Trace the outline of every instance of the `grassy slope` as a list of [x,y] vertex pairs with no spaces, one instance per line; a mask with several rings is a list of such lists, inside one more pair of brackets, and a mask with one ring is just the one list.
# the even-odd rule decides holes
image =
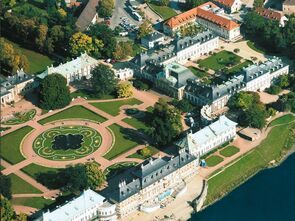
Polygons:
[[103,122],[106,120],[105,118],[101,116],[82,106],[78,105],[69,108],[63,111],[48,117],[39,121],[38,122],[43,125],[47,123],[63,119],[82,119],[91,120],[97,122]]
[[39,209],[41,209],[55,202],[49,199],[45,199],[41,197],[35,197],[33,198],[15,198],[11,200],[14,205],[19,205],[31,207]]
[[12,188],[11,186],[12,194],[18,194],[35,193],[42,193],[41,191],[32,186],[28,183],[16,175],[15,174],[11,174],[7,176],[11,178]]
[[142,103],[141,101],[134,98],[130,98],[132,99],[121,100],[108,102],[104,102],[90,103],[90,104],[99,109],[100,109],[105,112],[113,116],[115,116],[119,114],[120,108],[121,106],[126,105],[138,105]]
[[37,174],[40,173],[54,172],[58,171],[58,169],[54,168],[50,168],[42,166],[35,164],[31,164],[21,169],[24,172],[30,176],[35,179],[37,179]]
[[20,162],[25,159],[22,155],[20,151],[20,145],[22,140],[27,134],[33,130],[34,129],[28,126],[25,126],[4,136],[0,137],[1,147],[1,157],[9,162],[13,164]]

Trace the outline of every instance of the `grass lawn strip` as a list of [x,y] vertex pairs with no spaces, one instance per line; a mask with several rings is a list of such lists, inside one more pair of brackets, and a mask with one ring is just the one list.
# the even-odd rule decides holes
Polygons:
[[[128,158],[133,158],[144,159],[142,160],[149,158],[150,156],[145,157],[140,154],[139,152],[136,152],[132,154],[127,157]],[[160,151],[156,148],[151,146],[146,147],[150,150],[151,154],[151,156],[152,156],[159,152]]]
[[51,122],[63,120],[77,119],[93,121],[94,122],[104,122],[106,119],[103,117],[88,109],[83,106],[79,105],[75,106],[73,106],[60,112],[43,119],[37,122],[43,125]]
[[12,194],[22,194],[37,193],[42,193],[42,192],[31,185],[16,175],[15,174],[11,174],[7,176],[10,177],[12,186],[11,185]]
[[213,156],[210,156],[207,158],[205,160],[207,164],[207,166],[211,167],[215,166],[223,161],[223,158],[219,156],[215,155],[211,155]]
[[268,125],[271,126],[275,126],[277,125],[289,123],[295,120],[295,116],[292,114],[288,114],[286,115],[285,115],[274,120]]
[[143,103],[143,102],[134,98],[129,99],[123,100],[122,100],[106,102],[100,102],[90,103],[90,104],[99,109],[113,116],[117,116],[118,115],[120,111],[120,107],[124,105],[131,105],[131,106],[135,105],[139,105]]
[[[101,135],[95,130],[89,127],[83,126],[62,126],[53,128],[46,131],[41,134],[34,140],[33,144],[33,148],[36,154],[44,158],[51,160],[63,161],[64,160],[73,160],[81,158],[86,156],[96,151],[100,147],[102,139]],[[60,149],[56,150],[52,148],[52,144],[54,139],[57,135],[66,135],[69,134],[78,134],[83,136],[83,140],[80,148],[76,149],[70,149],[64,150]]]
[[33,131],[33,127],[25,126],[1,137],[0,136],[1,148],[1,156],[2,158],[10,163],[15,164],[20,162],[24,160],[25,159],[21,153],[20,149],[22,141],[29,133]]
[[239,152],[240,151],[239,148],[238,148],[234,146],[228,146],[218,152],[223,156],[226,157],[230,157]]
[[291,123],[274,127],[270,132],[265,140],[263,140],[261,144],[252,151],[247,153],[241,157],[235,162],[219,173],[217,173],[209,179],[208,183],[209,185],[208,189],[208,193],[205,204],[210,204],[212,203],[229,192],[241,183],[242,183],[254,175],[260,170],[267,167],[270,161],[274,160],[279,161],[287,150],[286,145],[290,131],[295,125],[295,123]]
[[33,74],[43,71],[54,62],[54,61],[49,58],[49,57],[39,53],[22,47],[18,44],[5,39],[8,43],[12,44],[16,50],[27,57],[29,65],[29,68],[28,73]]
[[140,145],[139,140],[138,142],[128,139],[127,139],[124,137],[129,135],[127,134],[123,134],[123,130],[126,129],[116,124],[114,124],[108,127],[113,132],[114,140],[113,146],[109,150],[103,157],[109,160],[110,160],[122,154],[139,145]]
[[41,166],[33,163],[21,169],[21,171],[22,171],[30,176],[35,179],[37,179],[38,174],[41,173],[56,172],[60,169],[56,168],[52,168]]
[[153,11],[165,20],[170,18],[176,15],[178,14],[171,8],[167,6],[159,6],[155,4],[151,3],[148,4]]
[[86,90],[80,89],[81,90],[77,90],[71,93],[71,98],[79,98],[77,97],[85,98],[89,100],[94,100],[101,99],[99,100],[108,99],[113,99],[116,97],[113,95],[105,95],[101,97],[94,97],[96,96],[91,93],[91,92]]
[[248,60],[245,61],[239,64],[234,66],[235,67],[230,68],[229,71],[230,74],[234,74],[240,72],[243,68],[248,66],[249,65],[253,64],[254,63]]
[[49,199],[45,199],[41,197],[37,197],[29,198],[25,197],[23,198],[14,198],[10,201],[14,204],[12,205],[19,205],[26,206],[34,208],[41,209],[53,203],[54,203],[54,201]]
[[139,129],[144,130],[144,131],[148,129],[148,127],[144,121],[144,118],[139,118],[139,119],[132,117],[128,118],[126,118],[122,120],[124,122],[128,124],[137,129]]
[[36,114],[36,110],[34,109],[31,110],[23,113],[20,112],[15,114],[16,115],[12,118],[3,122],[2,124],[5,125],[15,125],[24,123],[32,119],[33,119]]
[[265,50],[263,49],[255,43],[250,41],[247,41],[247,45],[253,50],[257,52],[262,54],[266,54]]
[[199,64],[200,65],[216,71],[221,69],[227,66],[219,61],[219,59],[222,59],[224,63],[230,61],[231,56],[232,57],[236,58],[240,60],[241,58],[241,57],[231,52],[227,51],[223,50],[225,51],[221,51],[207,58],[200,61]]

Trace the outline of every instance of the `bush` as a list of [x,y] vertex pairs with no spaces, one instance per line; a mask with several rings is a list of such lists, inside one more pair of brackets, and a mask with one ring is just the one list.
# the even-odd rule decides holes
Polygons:
[[265,91],[269,92],[268,93],[275,95],[279,94],[282,90],[282,88],[281,87],[276,85],[273,85]]
[[139,90],[141,90],[145,91],[150,89],[151,88],[151,84],[149,82],[142,80],[137,79],[133,81],[133,86]]
[[151,155],[151,151],[146,147],[144,148],[139,151],[140,152],[140,156],[141,155],[145,158],[152,156]]

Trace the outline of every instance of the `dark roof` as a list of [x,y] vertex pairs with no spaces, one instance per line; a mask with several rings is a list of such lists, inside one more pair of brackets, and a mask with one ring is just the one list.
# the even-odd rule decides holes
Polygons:
[[163,37],[164,35],[162,33],[156,32],[154,32],[142,38],[148,41],[154,41],[158,39]]
[[113,179],[109,181],[109,185],[106,189],[101,192],[102,195],[107,197],[112,201],[121,202],[133,195],[137,193],[142,189],[154,183],[178,169],[191,162],[197,158],[195,157],[184,150],[181,150],[178,155],[174,157],[170,157],[166,156],[161,158],[151,158],[138,165],[137,166],[127,170],[119,176],[114,177]]

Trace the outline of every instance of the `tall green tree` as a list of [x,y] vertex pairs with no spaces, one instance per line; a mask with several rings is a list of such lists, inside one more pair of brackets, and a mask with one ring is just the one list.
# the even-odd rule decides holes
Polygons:
[[45,77],[42,81],[40,87],[40,107],[47,110],[52,110],[62,108],[66,106],[70,103],[71,100],[69,87],[67,85],[67,80],[61,75],[57,73],[53,73]]
[[151,23],[147,20],[146,20],[139,26],[138,37],[138,38],[142,38],[146,36],[151,33],[152,33],[153,29]]
[[1,195],[0,196],[0,207],[1,221],[9,221],[13,220],[14,214],[14,212],[11,204],[8,199],[7,199]]
[[152,115],[151,126],[148,132],[151,136],[157,146],[158,145],[163,146],[168,144],[180,134],[182,130],[182,125],[181,120],[180,111],[174,107],[168,104],[167,101],[161,98],[154,106],[153,112]]
[[115,75],[114,71],[108,66],[106,65],[100,64],[92,70],[91,75],[92,73],[91,83],[94,94],[99,97],[110,94],[114,93],[116,89],[118,84],[118,80]]
[[77,165],[68,167],[63,170],[62,171],[60,175],[61,179],[63,179],[65,182],[64,188],[69,191],[76,193],[80,191],[82,191],[88,188],[88,181],[86,172],[86,168],[83,164],[79,164]]
[[106,178],[105,175],[98,164],[94,162],[87,162],[85,165],[86,170],[87,182],[87,183],[90,188],[95,190],[97,187],[101,187],[105,182]]
[[1,172],[0,175],[0,195],[2,195],[7,198],[10,199],[11,199],[11,182],[10,177],[7,176],[2,174]]
[[114,0],[103,0],[99,1],[99,4],[97,8],[98,15],[103,18],[112,16],[112,11],[114,8]]
[[208,1],[204,0],[185,0],[185,6],[187,9],[191,9],[205,3],[206,2]]

